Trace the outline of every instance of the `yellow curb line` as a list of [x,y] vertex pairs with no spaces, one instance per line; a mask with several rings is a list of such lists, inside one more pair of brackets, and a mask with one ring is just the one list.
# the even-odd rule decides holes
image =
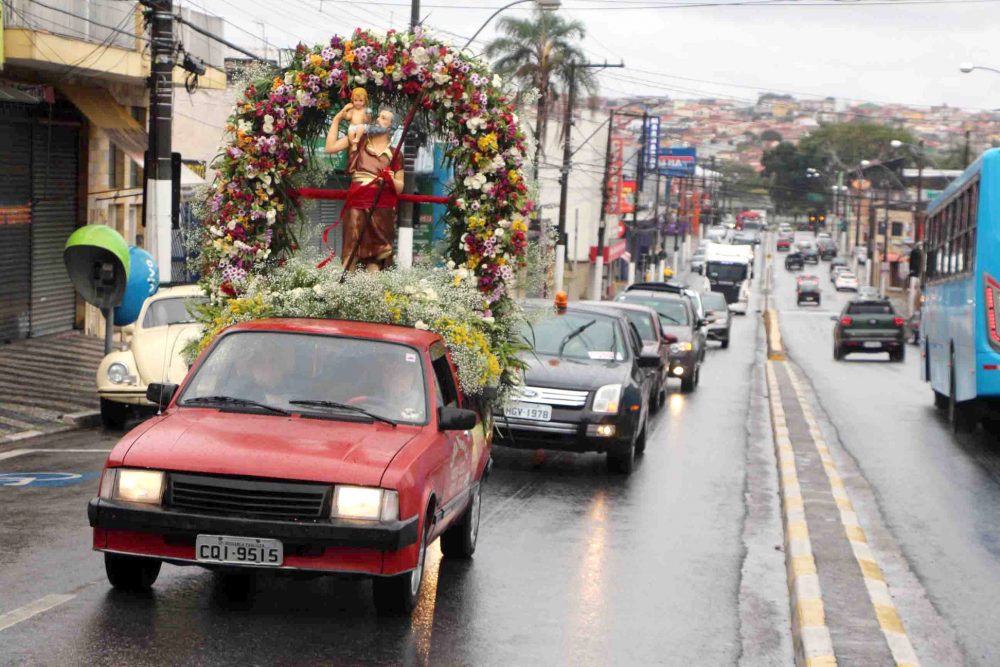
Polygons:
[[[836,667],[837,663],[828,627],[825,621],[825,611],[807,524],[805,520],[804,505],[798,481],[794,451],[791,445],[772,361],[766,363],[766,374],[782,501],[782,515],[784,528],[786,563],[792,615],[792,629],[797,664],[818,667]],[[772,341],[776,340],[780,350],[780,335],[773,339],[769,325],[769,359],[774,359]],[[777,323],[772,311],[766,311],[766,322]]]
[[864,579],[865,586],[877,618],[893,657],[898,667],[908,666],[919,667],[919,663],[890,594],[881,570],[868,546],[866,537],[848,496],[845,486],[819,430],[815,417],[805,399],[801,383],[792,368],[786,367],[796,398],[809,426],[810,434],[829,480],[831,492],[840,511],[841,521]]

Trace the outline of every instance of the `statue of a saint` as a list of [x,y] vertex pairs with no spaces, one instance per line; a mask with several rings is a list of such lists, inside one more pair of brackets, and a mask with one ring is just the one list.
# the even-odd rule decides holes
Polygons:
[[[351,180],[342,216],[343,226],[343,247],[341,252],[345,271],[353,271],[359,264],[369,271],[376,271],[390,267],[393,261],[393,244],[396,233],[395,222],[398,204],[398,194],[402,192],[404,179],[400,155],[394,160],[391,142],[392,112],[384,108],[378,115],[372,131],[338,137],[340,122],[356,108],[352,102],[335,115],[327,135],[325,148],[327,153],[338,153],[348,149],[348,170]],[[357,135],[357,144],[352,140]]]

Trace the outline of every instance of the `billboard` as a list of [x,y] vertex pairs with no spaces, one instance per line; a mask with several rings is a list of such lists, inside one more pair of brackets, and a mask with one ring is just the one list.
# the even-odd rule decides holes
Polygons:
[[692,147],[672,147],[665,149],[660,149],[658,153],[660,173],[667,176],[676,177],[693,177],[695,173],[696,160],[696,148]]
[[655,172],[658,167],[658,159],[660,136],[660,119],[657,115],[647,118],[647,123],[645,137],[645,154],[646,158],[645,163],[645,170]]

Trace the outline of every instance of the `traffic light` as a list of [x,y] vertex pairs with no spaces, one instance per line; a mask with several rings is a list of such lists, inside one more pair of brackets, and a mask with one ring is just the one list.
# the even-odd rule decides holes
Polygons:
[[824,227],[826,219],[826,213],[823,211],[813,211],[809,213],[808,219],[810,227]]

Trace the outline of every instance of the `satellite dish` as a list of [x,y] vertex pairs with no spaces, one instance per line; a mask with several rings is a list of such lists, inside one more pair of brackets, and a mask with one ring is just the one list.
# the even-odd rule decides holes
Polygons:
[[86,302],[102,309],[110,309],[120,304],[124,295],[129,274],[130,260],[128,245],[123,237],[114,229],[103,225],[87,225],[76,230],[68,239],[64,251],[64,262],[71,281]]
[[114,309],[114,324],[119,327],[134,323],[137,319],[146,299],[157,292],[159,285],[159,272],[154,259],[148,252],[140,248],[134,246],[129,247],[130,269],[125,291],[120,305]]

